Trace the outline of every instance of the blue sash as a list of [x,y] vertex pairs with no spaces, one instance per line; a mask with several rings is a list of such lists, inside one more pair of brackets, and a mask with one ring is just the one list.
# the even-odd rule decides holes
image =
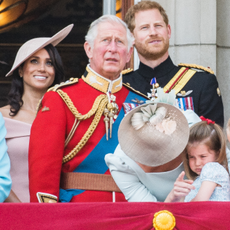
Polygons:
[[[118,134],[117,136],[119,125],[124,116],[125,112],[123,106],[118,116],[113,125],[112,130],[112,138],[107,141],[106,139],[106,135],[105,134],[102,138],[92,151],[81,163],[74,171],[75,172],[95,173],[100,174],[105,174],[105,173],[108,169],[108,168],[104,160],[105,155],[108,153],[113,153],[118,144]],[[63,190],[65,189],[60,189],[59,198],[60,202],[70,202],[73,196],[79,195],[80,194],[84,192],[86,190],[73,189]],[[133,103],[132,99],[137,99],[141,101],[146,101],[146,99],[130,91],[125,100],[124,103]]]

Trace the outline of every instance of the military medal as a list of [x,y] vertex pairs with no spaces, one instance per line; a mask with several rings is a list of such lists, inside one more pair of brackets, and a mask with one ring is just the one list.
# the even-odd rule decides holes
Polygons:
[[106,133],[106,138],[108,141],[108,128],[109,118],[108,117],[109,111],[106,107],[104,110],[104,114],[105,118],[104,118]]
[[114,95],[110,95],[110,92],[108,95],[109,102],[104,110],[104,114],[105,118],[104,119],[106,131],[106,138],[108,141],[108,133],[110,130],[110,138],[112,138],[112,126],[114,122],[115,121],[113,120],[117,118],[117,114],[119,110],[119,108],[115,101],[116,101],[116,97]]
[[150,84],[151,85],[152,85],[151,93],[148,93],[148,97],[152,98],[150,99],[153,100],[156,98],[157,98],[157,89],[159,86],[159,84],[157,82],[155,77],[151,79]]
[[[112,81],[103,77],[92,70],[89,65],[87,65],[86,72],[82,77],[82,80],[97,90],[105,94],[100,94],[104,97],[101,104],[103,104],[102,110],[100,110],[102,116],[102,114],[104,115],[104,119],[106,135],[106,140],[113,137],[112,136],[112,130],[114,121],[117,117],[118,112],[119,108],[116,102],[116,97],[111,93],[115,93],[122,89],[122,79],[121,75],[117,80]],[[100,97],[99,95],[98,98]]]
[[143,104],[145,102],[142,100],[138,100],[136,97],[135,99],[131,99],[131,101],[136,103],[139,104]]

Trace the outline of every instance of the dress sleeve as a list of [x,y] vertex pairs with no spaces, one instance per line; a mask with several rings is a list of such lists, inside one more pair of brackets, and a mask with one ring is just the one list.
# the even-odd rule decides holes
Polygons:
[[200,177],[201,182],[206,181],[212,181],[221,186],[224,186],[224,182],[227,180],[228,181],[229,176],[226,170],[223,166],[216,162],[208,162],[210,163],[206,163],[202,170]]
[[7,151],[7,147],[5,139],[6,131],[6,129],[4,125],[4,120],[1,113],[0,114],[0,170],[1,168],[0,175],[0,202],[3,202],[8,196],[10,192],[12,183],[10,175],[10,160]]
[[150,193],[150,192],[143,183],[139,180],[138,176],[134,170],[130,167],[129,162],[132,161],[132,160],[125,156],[119,145],[118,146],[115,151],[114,154],[107,154],[105,157],[105,161],[110,170],[111,174],[117,185],[125,196],[125,197],[128,201],[135,202],[144,202],[142,201],[149,202],[156,202],[157,200],[155,196]]
[[31,128],[31,134],[29,148],[29,182],[30,198],[31,202],[38,202],[37,193],[47,194],[52,196],[59,197],[59,189],[61,170],[62,166],[62,162],[64,151],[64,146],[66,131],[66,116],[64,107],[64,103],[60,97],[57,93],[53,91],[46,93],[42,101],[42,109],[38,112],[37,116],[34,121]]
[[230,168],[230,151],[228,147],[226,147],[226,153],[228,164],[228,168]]

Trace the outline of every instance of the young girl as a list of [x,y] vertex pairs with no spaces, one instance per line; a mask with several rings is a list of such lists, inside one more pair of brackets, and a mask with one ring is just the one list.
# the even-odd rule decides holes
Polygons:
[[202,121],[192,126],[190,130],[190,134],[188,144],[184,152],[184,166],[186,175],[190,180],[194,180],[193,185],[196,189],[188,189],[181,187],[178,189],[178,184],[182,182],[183,173],[179,176],[174,186],[174,193],[177,189],[177,195],[180,192],[185,195],[187,193],[184,200],[185,202],[192,201],[230,201],[230,192],[229,177],[228,164],[226,154],[226,142],[224,134],[220,126],[209,120],[205,120],[203,117]]

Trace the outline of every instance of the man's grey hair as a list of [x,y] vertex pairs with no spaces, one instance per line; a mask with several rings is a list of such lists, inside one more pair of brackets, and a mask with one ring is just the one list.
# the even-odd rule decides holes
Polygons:
[[85,37],[85,39],[89,44],[92,49],[93,47],[95,38],[97,37],[98,31],[98,27],[101,23],[105,23],[108,22],[113,23],[115,22],[121,24],[126,30],[126,34],[128,42],[128,51],[129,51],[133,44],[134,40],[134,38],[132,34],[128,28],[125,22],[124,22],[119,18],[113,15],[104,15],[92,22],[87,33]]

